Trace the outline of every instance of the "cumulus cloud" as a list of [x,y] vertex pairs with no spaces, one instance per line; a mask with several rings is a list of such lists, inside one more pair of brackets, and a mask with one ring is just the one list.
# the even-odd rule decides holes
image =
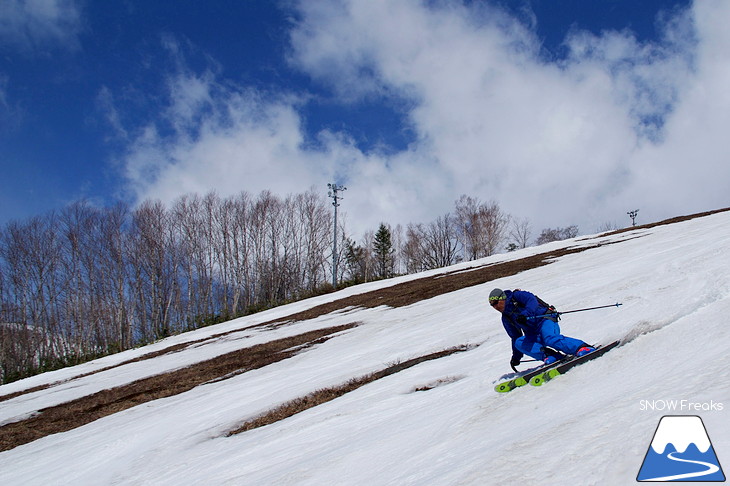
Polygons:
[[730,190],[730,163],[728,159],[730,144],[725,127],[730,126],[730,94],[727,89],[730,79],[730,55],[726,47],[730,42],[730,34],[723,24],[723,19],[730,15],[730,3],[718,1],[695,2],[693,12],[698,44],[690,72],[677,71],[677,76],[684,78],[672,114],[668,116],[661,143],[643,145],[634,155],[635,164],[628,193],[642,204],[660,206],[666,213],[677,214],[716,208],[727,207]]
[[306,134],[303,121],[307,100],[306,93],[270,93],[220,82],[215,70],[196,74],[183,67],[170,78],[168,110],[134,139],[124,160],[131,186],[139,197],[173,198],[180,193],[215,189],[224,194],[244,189],[254,192],[265,189],[284,194],[337,182],[349,186],[342,206],[354,231],[376,228],[381,220],[392,224],[429,221],[450,210],[461,193],[498,202],[503,209],[520,218],[530,218],[535,229],[576,224],[588,233],[608,222],[625,224],[626,211],[641,208],[639,222],[727,205],[730,179],[725,159],[729,142],[723,132],[730,112],[728,34],[722,23],[730,13],[730,5],[720,0],[699,1],[689,10],[662,15],[663,37],[656,43],[641,43],[628,31],[593,34],[574,30],[565,40],[568,56],[555,62],[543,59],[533,25],[524,24],[495,7],[464,6],[456,2],[306,0],[297,5],[297,24],[292,28],[290,62],[320,86],[328,87],[340,103],[396,101],[408,107],[403,120],[415,137],[405,150],[361,151],[345,130]]
[[219,79],[215,67],[199,73],[189,68],[178,43],[166,35],[164,42],[176,58],[176,70],[168,76],[165,88],[166,101],[158,117],[135,131],[123,129],[117,103],[106,87],[99,95],[99,108],[107,113],[107,117],[119,136],[126,139],[126,149],[121,161],[128,190],[137,201],[152,198],[168,202],[185,193],[204,193],[214,189],[224,197],[244,190],[253,193],[269,190],[282,195],[304,192],[314,184],[326,188],[325,183],[333,172],[332,163],[335,157],[352,157],[353,150],[345,138],[324,132],[319,135],[320,142],[316,150],[306,150],[300,110],[301,101],[295,94],[271,93],[243,86],[234,86]]

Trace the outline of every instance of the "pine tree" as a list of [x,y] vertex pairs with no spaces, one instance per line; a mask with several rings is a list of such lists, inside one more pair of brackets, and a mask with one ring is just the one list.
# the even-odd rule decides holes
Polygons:
[[361,283],[367,280],[367,257],[365,248],[359,246],[352,240],[348,238],[346,242],[346,247],[345,258],[349,274],[349,278],[355,283]]
[[382,222],[375,236],[373,247],[376,261],[376,271],[378,276],[382,278],[387,278],[393,276],[394,258],[394,250],[392,242],[392,237],[390,229]]

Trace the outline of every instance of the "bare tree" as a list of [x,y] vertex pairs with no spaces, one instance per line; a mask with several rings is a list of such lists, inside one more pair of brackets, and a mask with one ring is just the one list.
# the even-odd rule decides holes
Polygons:
[[452,216],[448,214],[439,217],[433,222],[427,225],[408,225],[405,249],[408,267],[414,271],[419,271],[444,267],[459,262],[459,243],[457,235],[457,229]]
[[480,257],[481,252],[480,248],[481,232],[479,201],[474,198],[462,195],[456,203],[456,222],[460,241],[463,246],[466,260],[473,260]]
[[448,213],[443,216],[439,217],[428,226],[426,235],[427,253],[426,251],[428,268],[438,268],[450,265],[460,261],[459,254],[459,243],[453,217]]
[[114,351],[128,349],[135,344],[133,332],[134,319],[130,312],[130,304],[129,269],[127,262],[128,236],[126,228],[129,216],[129,208],[123,204],[117,204],[105,211],[100,223],[100,255],[99,264],[104,277],[104,296],[106,312],[111,325],[108,331],[107,350]]
[[15,330],[20,333],[24,345],[22,362],[17,365],[24,370],[36,367],[43,367],[65,352],[65,346],[61,331],[61,308],[60,304],[62,281],[61,263],[62,249],[57,230],[58,220],[54,212],[44,217],[34,217],[26,223],[11,222],[3,233],[2,254],[5,264],[5,285],[12,296],[12,302],[3,306],[13,308]]
[[614,222],[605,222],[596,229],[596,232],[599,233],[614,231],[620,229],[618,225]]
[[[122,204],[104,210],[82,201],[68,206],[63,211],[0,228],[0,343],[1,379],[55,366],[68,360],[124,349],[213,321],[240,314],[253,306],[267,305],[309,294],[327,282],[332,217],[324,197],[314,189],[282,199],[265,190],[255,198],[244,192],[225,199],[211,192],[202,197],[193,193],[176,199],[169,209],[159,201],[145,201],[133,211]],[[387,253],[387,274],[393,274],[395,262],[409,272],[452,264],[460,259],[460,246],[453,217],[448,214],[427,225],[409,225],[404,236],[402,228],[390,229],[391,241]],[[349,251],[348,258],[337,258],[342,267],[348,266],[351,278],[372,279],[376,266],[374,261],[375,233],[368,232],[358,247],[348,238],[342,217],[338,233],[342,235],[341,256]],[[488,229],[480,219],[479,224],[486,234]],[[487,213],[488,204],[477,208]]]
[[510,237],[517,248],[526,248],[529,244],[531,236],[531,226],[528,218],[522,219],[512,219],[510,229]]
[[[332,224],[332,218],[324,198],[320,193],[313,188],[307,192],[296,197],[296,220],[300,222],[300,241],[299,245],[302,252],[303,267],[300,282],[301,289],[312,291],[321,285],[326,280],[326,253],[330,243],[330,228]],[[344,236],[344,230],[340,233]]]
[[134,272],[132,279],[132,289],[134,293],[135,313],[139,321],[139,331],[144,341],[148,341],[168,336],[172,333],[171,325],[175,320],[171,314],[173,301],[179,300],[180,287],[177,279],[178,253],[170,219],[161,201],[146,201],[132,214],[130,260]]
[[375,232],[371,230],[365,232],[361,240],[361,247],[363,250],[363,268],[365,276],[365,281],[371,281],[375,276],[375,271],[376,265],[374,252],[375,244]]
[[425,231],[422,224],[408,224],[406,231],[406,239],[401,251],[402,257],[404,261],[407,273],[411,274],[426,270],[424,263],[425,257],[425,250],[421,242],[421,239]]
[[255,288],[255,300],[259,303],[274,303],[279,295],[279,283],[281,278],[279,245],[281,232],[280,218],[282,202],[269,191],[264,191],[258,197],[253,206],[251,216],[251,229],[250,233],[254,259],[254,273],[257,277],[254,284]]
[[64,341],[68,348],[62,354],[71,354],[82,355],[85,351],[93,348],[96,338],[104,334],[102,317],[103,310],[95,291],[102,285],[98,259],[99,255],[97,242],[100,236],[97,234],[98,222],[97,212],[85,202],[80,201],[68,206],[61,211],[58,220],[61,249],[60,268],[62,276],[62,295],[59,301]]
[[397,275],[403,274],[405,270],[402,259],[403,249],[405,243],[404,228],[399,224],[394,227],[396,228],[391,228],[391,234],[394,251],[393,258],[393,272]]
[[218,213],[221,205],[220,199],[215,192],[210,192],[201,199],[198,195],[185,195],[175,201],[169,214],[168,224],[172,240],[170,246],[176,250],[179,275],[177,279],[180,291],[175,293],[173,304],[176,313],[187,326],[193,326],[194,322],[216,314],[215,291],[216,282],[219,277],[221,260],[218,241],[220,239],[221,229],[218,224],[220,220]]
[[536,240],[536,244],[539,245],[555,241],[559,241],[572,238],[578,235],[578,227],[575,225],[563,228],[549,228],[543,229],[540,235]]
[[471,260],[488,256],[497,252],[503,243],[509,218],[500,208],[496,202],[484,203],[473,197],[462,195],[456,203],[455,225],[458,230],[458,238],[464,250],[464,259]]

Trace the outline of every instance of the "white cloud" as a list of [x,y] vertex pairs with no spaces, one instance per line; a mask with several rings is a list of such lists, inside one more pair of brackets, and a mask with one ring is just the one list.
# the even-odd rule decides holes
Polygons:
[[699,43],[690,74],[678,72],[678,76],[687,76],[672,115],[668,117],[662,143],[644,146],[636,152],[634,173],[628,193],[641,200],[642,204],[659,206],[672,215],[730,206],[730,142],[726,127],[730,126],[730,93],[727,88],[730,83],[730,52],[726,49],[730,42],[730,32],[726,28],[724,19],[730,18],[730,6],[727,2],[710,0],[706,2],[695,2],[694,17]]
[[[176,80],[174,93],[179,96],[168,113],[175,128],[174,135],[162,136],[156,126],[150,124],[134,142],[126,159],[127,177],[140,198],[152,197],[168,201],[183,193],[192,192],[204,193],[214,188],[222,194],[233,194],[245,189],[252,192],[268,189],[278,192],[304,192],[311,184],[324,180],[326,161],[315,160],[301,150],[302,136],[299,116],[293,106],[284,101],[264,100],[254,91],[230,92],[215,103],[206,102],[200,78]],[[197,118],[198,124],[190,123],[192,118]]]
[[291,34],[292,50],[290,62],[336,93],[342,102],[398,98],[408,100],[407,122],[415,134],[415,142],[398,153],[360,152],[346,133],[321,132],[315,145],[307,142],[302,125],[305,93],[276,95],[218,84],[215,73],[194,74],[183,69],[169,82],[170,103],[165,117],[174,134],[162,137],[159,120],[132,144],[126,162],[131,185],[139,196],[171,199],[183,192],[217,190],[222,194],[269,189],[277,193],[303,192],[313,185],[325,191],[327,182],[344,182],[348,187],[342,206],[356,235],[384,221],[392,224],[429,221],[450,210],[461,193],[496,201],[509,213],[532,220],[534,229],[577,224],[583,232],[593,231],[606,222],[629,223],[626,211],[641,208],[639,222],[728,205],[727,138],[723,132],[730,109],[728,94],[728,34],[721,21],[730,17],[729,5],[721,0],[698,2],[691,11],[665,18],[665,35],[658,44],[641,44],[628,32],[608,32],[598,36],[574,31],[566,41],[571,53],[567,59],[552,64],[539,57],[539,43],[530,30],[500,11],[486,7],[469,8],[446,2],[429,7],[415,0],[309,1],[299,3],[300,21]]
[[0,47],[4,44],[13,46],[29,52],[50,47],[60,47],[74,49],[78,47],[77,36],[81,27],[81,15],[79,7],[74,0],[1,0],[0,5]]
[[[673,126],[685,116],[685,106],[713,105],[712,112],[727,113],[724,90],[715,89],[691,101],[692,92],[717,70],[726,67],[724,30],[711,25],[725,17],[726,4],[707,1],[693,11],[662,16],[664,34],[658,43],[640,44],[629,31],[606,32],[599,36],[577,31],[565,41],[572,55],[558,63],[548,63],[539,56],[539,44],[530,31],[498,10],[484,9],[475,14],[462,7],[424,7],[421,2],[361,2],[301,2],[303,24],[293,35],[296,64],[323,82],[337,83],[352,93],[365,72],[365,88],[399,93],[417,102],[409,117],[420,143],[412,152],[431,166],[434,158],[443,177],[442,188],[420,204],[447,211],[444,202],[465,193],[499,201],[506,209],[543,226],[577,224],[585,231],[592,231],[607,221],[626,222],[625,211],[641,205],[647,218],[668,217],[683,209],[706,209],[726,204],[728,177],[715,181],[710,195],[697,186],[688,187],[673,173],[688,169],[680,152],[695,152],[696,139],[676,133]],[[716,149],[704,164],[723,165],[725,138],[717,134],[705,142]],[[702,62],[708,50],[716,53],[708,66]],[[395,184],[414,183],[390,177]],[[659,184],[670,173],[671,184]],[[728,80],[719,75],[718,87]],[[670,206],[666,201],[681,194]],[[647,184],[647,173],[655,181]],[[662,164],[652,162],[658,156]]]

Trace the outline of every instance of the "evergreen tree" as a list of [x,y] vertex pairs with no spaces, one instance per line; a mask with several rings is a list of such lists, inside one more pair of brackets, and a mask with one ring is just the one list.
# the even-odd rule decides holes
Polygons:
[[391,230],[383,223],[381,223],[375,237],[373,246],[376,263],[376,272],[379,277],[386,278],[393,276],[394,258],[395,249],[393,248]]
[[345,258],[347,265],[350,280],[356,283],[367,281],[367,257],[365,248],[359,246],[352,240],[348,238],[346,242],[346,247]]

